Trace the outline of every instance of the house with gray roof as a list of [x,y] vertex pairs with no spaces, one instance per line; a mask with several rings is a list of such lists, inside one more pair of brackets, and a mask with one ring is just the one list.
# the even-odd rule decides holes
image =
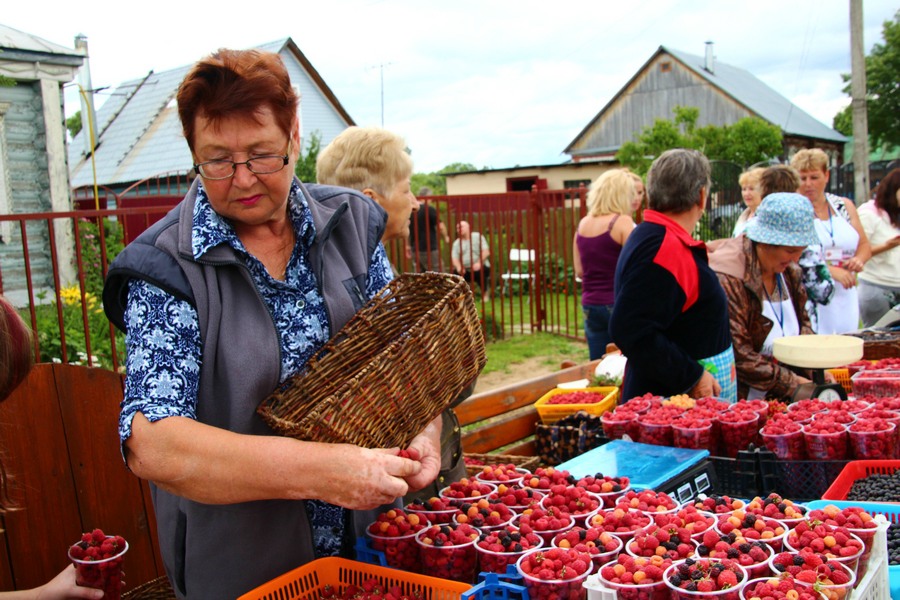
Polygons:
[[[75,79],[85,57],[78,50],[58,45],[40,37],[0,24],[0,74],[14,85],[0,85],[0,215],[71,210],[67,164],[62,87]],[[25,263],[21,232],[16,222],[0,220],[0,289],[20,305],[23,301],[21,295],[14,292],[25,288]],[[35,224],[26,228],[32,279],[40,284],[49,281],[52,275],[48,227]],[[60,276],[64,281],[72,276],[72,246],[73,240],[71,227],[55,222],[54,233],[59,254]]]
[[713,125],[719,126],[732,124],[744,117],[757,117],[780,128],[783,134],[784,157],[788,158],[801,148],[819,147],[831,156],[833,165],[841,165],[846,137],[817,120],[747,71],[715,60],[712,46],[709,42],[704,56],[690,54],[661,46],[624,86],[581,131],[564,150],[575,162],[603,160],[612,157],[625,142],[630,141],[646,127],[652,126],[655,119],[670,119],[676,106],[698,107],[699,111],[698,126]]
[[[146,75],[118,85],[97,112],[93,128],[97,147],[92,158],[84,137],[90,135],[90,124],[83,118],[83,128],[69,145],[69,160],[72,188],[76,190],[92,190],[95,183],[107,191],[108,207],[112,209],[118,194],[137,182],[163,180],[180,182],[174,189],[167,183],[166,190],[174,196],[182,194],[190,176],[193,162],[186,142],[183,136],[175,99],[178,87],[192,65],[157,73],[152,71]],[[320,75],[290,37],[257,47],[262,50],[278,53],[285,63],[293,84],[300,94],[300,121],[304,138],[317,131],[323,146],[354,122]],[[76,193],[76,199],[88,194]]]

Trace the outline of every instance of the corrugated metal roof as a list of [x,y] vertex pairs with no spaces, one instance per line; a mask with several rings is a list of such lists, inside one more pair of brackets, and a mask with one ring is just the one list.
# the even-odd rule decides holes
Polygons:
[[[112,186],[139,181],[169,172],[188,172],[192,166],[192,159],[183,134],[174,99],[179,85],[193,65],[182,67],[158,73],[151,72],[145,77],[125,82],[118,86],[97,111],[96,137],[100,141],[95,151],[96,175],[98,184]],[[352,121],[315,70],[289,37],[255,47],[280,54],[284,58],[291,57],[297,61],[312,83],[314,92],[322,96],[340,118],[352,125]],[[91,160],[85,153],[84,135],[88,135],[86,126],[68,145],[71,188],[93,185],[94,178]],[[310,103],[313,98],[307,97],[303,100]]]
[[765,120],[782,128],[784,133],[798,136],[842,142],[846,142],[846,137],[814,118],[746,70],[716,61],[712,73],[704,68],[705,58],[662,46],[661,48],[686,65],[699,75]]
[[80,53],[73,49],[56,44],[34,35],[26,33],[10,27],[0,24],[0,48],[67,56],[72,56],[83,57]]

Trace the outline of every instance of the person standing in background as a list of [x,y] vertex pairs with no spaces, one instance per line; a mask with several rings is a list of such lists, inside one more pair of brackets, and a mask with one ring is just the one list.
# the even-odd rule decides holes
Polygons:
[[745,210],[739,215],[734,227],[733,233],[733,237],[739,235],[746,227],[748,222],[753,216],[762,199],[759,188],[759,180],[761,175],[765,169],[761,167],[756,167],[742,173],[739,177],[739,183],[741,187],[742,199],[746,206]]
[[693,397],[719,396],[729,402],[736,402],[737,386],[726,298],[716,275],[709,266],[705,243],[692,238],[690,234],[702,217],[708,202],[711,184],[709,160],[697,150],[673,149],[662,153],[652,164],[647,177],[649,208],[644,211],[644,219],[629,236],[619,258],[615,274],[615,306],[610,319],[610,331],[613,341],[627,358],[622,395],[624,400],[647,393],[668,396],[685,393]]
[[635,184],[631,174],[620,169],[614,169],[605,172],[592,183],[586,201],[588,214],[579,222],[573,243],[574,274],[582,279],[582,304],[584,315],[584,326],[591,360],[602,358],[611,339],[609,332],[609,321],[614,302],[614,278],[617,261],[626,240],[635,226],[631,216],[634,210]]
[[827,264],[832,277],[837,283],[832,300],[826,305],[817,305],[816,310],[818,321],[816,332],[820,334],[839,334],[859,329],[859,306],[857,290],[857,276],[871,256],[871,247],[857,215],[856,208],[850,200],[825,192],[829,180],[828,155],[820,149],[804,149],[796,153],[791,159],[791,165],[799,172],[801,180],[800,193],[807,197],[812,204],[816,214],[815,226],[822,248],[822,256]]
[[417,194],[419,198],[419,207],[410,218],[410,225],[409,256],[415,255],[415,264],[418,272],[434,271],[443,272],[444,268],[440,251],[439,239],[443,240],[445,244],[450,244],[450,238],[445,224],[440,220],[437,209],[431,202],[420,200],[424,197],[432,195],[429,187],[422,187]]
[[478,231],[472,231],[469,223],[464,220],[458,222],[457,227],[458,238],[454,240],[451,250],[451,259],[455,272],[465,278],[472,285],[477,282],[481,290],[483,302],[489,302],[491,298],[490,248],[485,238]]
[[872,257],[858,277],[859,285],[858,289],[860,313],[864,327],[871,327],[884,316],[889,309],[900,304],[900,240],[900,168],[895,168],[886,175],[877,186],[874,198],[860,206],[858,210],[859,219],[872,246]]

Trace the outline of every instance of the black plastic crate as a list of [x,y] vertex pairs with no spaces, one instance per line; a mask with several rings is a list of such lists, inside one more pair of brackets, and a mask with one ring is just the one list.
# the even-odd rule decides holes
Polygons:
[[582,411],[560,419],[553,424],[547,425],[540,423],[536,424],[535,439],[535,450],[544,465],[558,465],[590,450],[601,446],[609,441],[603,432],[600,416]]
[[709,461],[713,468],[714,478],[712,488],[712,492],[719,495],[727,495],[735,498],[750,499],[760,494],[761,486],[760,470],[757,449],[739,450],[737,458],[733,458],[717,456],[710,456]]
[[762,496],[775,491],[783,497],[796,501],[803,502],[820,499],[849,461],[845,460],[782,460],[766,449],[760,449],[759,458]]

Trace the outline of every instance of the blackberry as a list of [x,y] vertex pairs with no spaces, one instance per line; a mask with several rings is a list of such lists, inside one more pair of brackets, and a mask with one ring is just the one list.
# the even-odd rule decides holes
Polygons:
[[582,541],[586,539],[587,531],[586,529],[580,529],[579,532],[579,540],[581,540]]
[[746,525],[746,526],[751,527],[756,523],[757,517],[756,515],[751,513],[746,515],[744,521]]
[[710,552],[709,548],[705,545],[704,544],[700,544],[697,549],[697,553],[702,556],[708,556],[709,552]]
[[519,543],[515,543],[513,547],[513,552],[522,552],[523,550],[523,548],[521,544]]
[[678,544],[670,541],[671,542],[665,542],[661,545],[667,550],[672,551],[677,550],[678,546]]
[[752,546],[750,543],[743,543],[738,546],[738,548],[739,552],[742,553],[746,554],[747,553],[751,550]]
[[670,576],[669,581],[669,582],[672,586],[677,587],[682,583],[682,577],[678,574],[677,573]]
[[[698,590],[697,585],[694,581],[692,581],[686,585],[684,589],[688,591],[694,592]],[[702,578],[702,573],[701,576]]]
[[740,551],[736,548],[729,548],[726,553],[726,557],[730,559],[736,559],[741,555],[741,551]]
[[511,533],[509,537],[512,541],[519,541],[521,538],[521,533],[517,532],[513,533]]
[[703,572],[699,570],[694,570],[696,571],[691,572],[690,578],[693,580],[699,580],[703,578],[704,576]]
[[684,563],[683,563],[678,566],[677,570],[679,574],[683,577],[690,577],[690,570],[688,565]]
[[802,556],[798,554],[793,557],[793,564],[796,566],[801,566],[805,564],[805,558]]

